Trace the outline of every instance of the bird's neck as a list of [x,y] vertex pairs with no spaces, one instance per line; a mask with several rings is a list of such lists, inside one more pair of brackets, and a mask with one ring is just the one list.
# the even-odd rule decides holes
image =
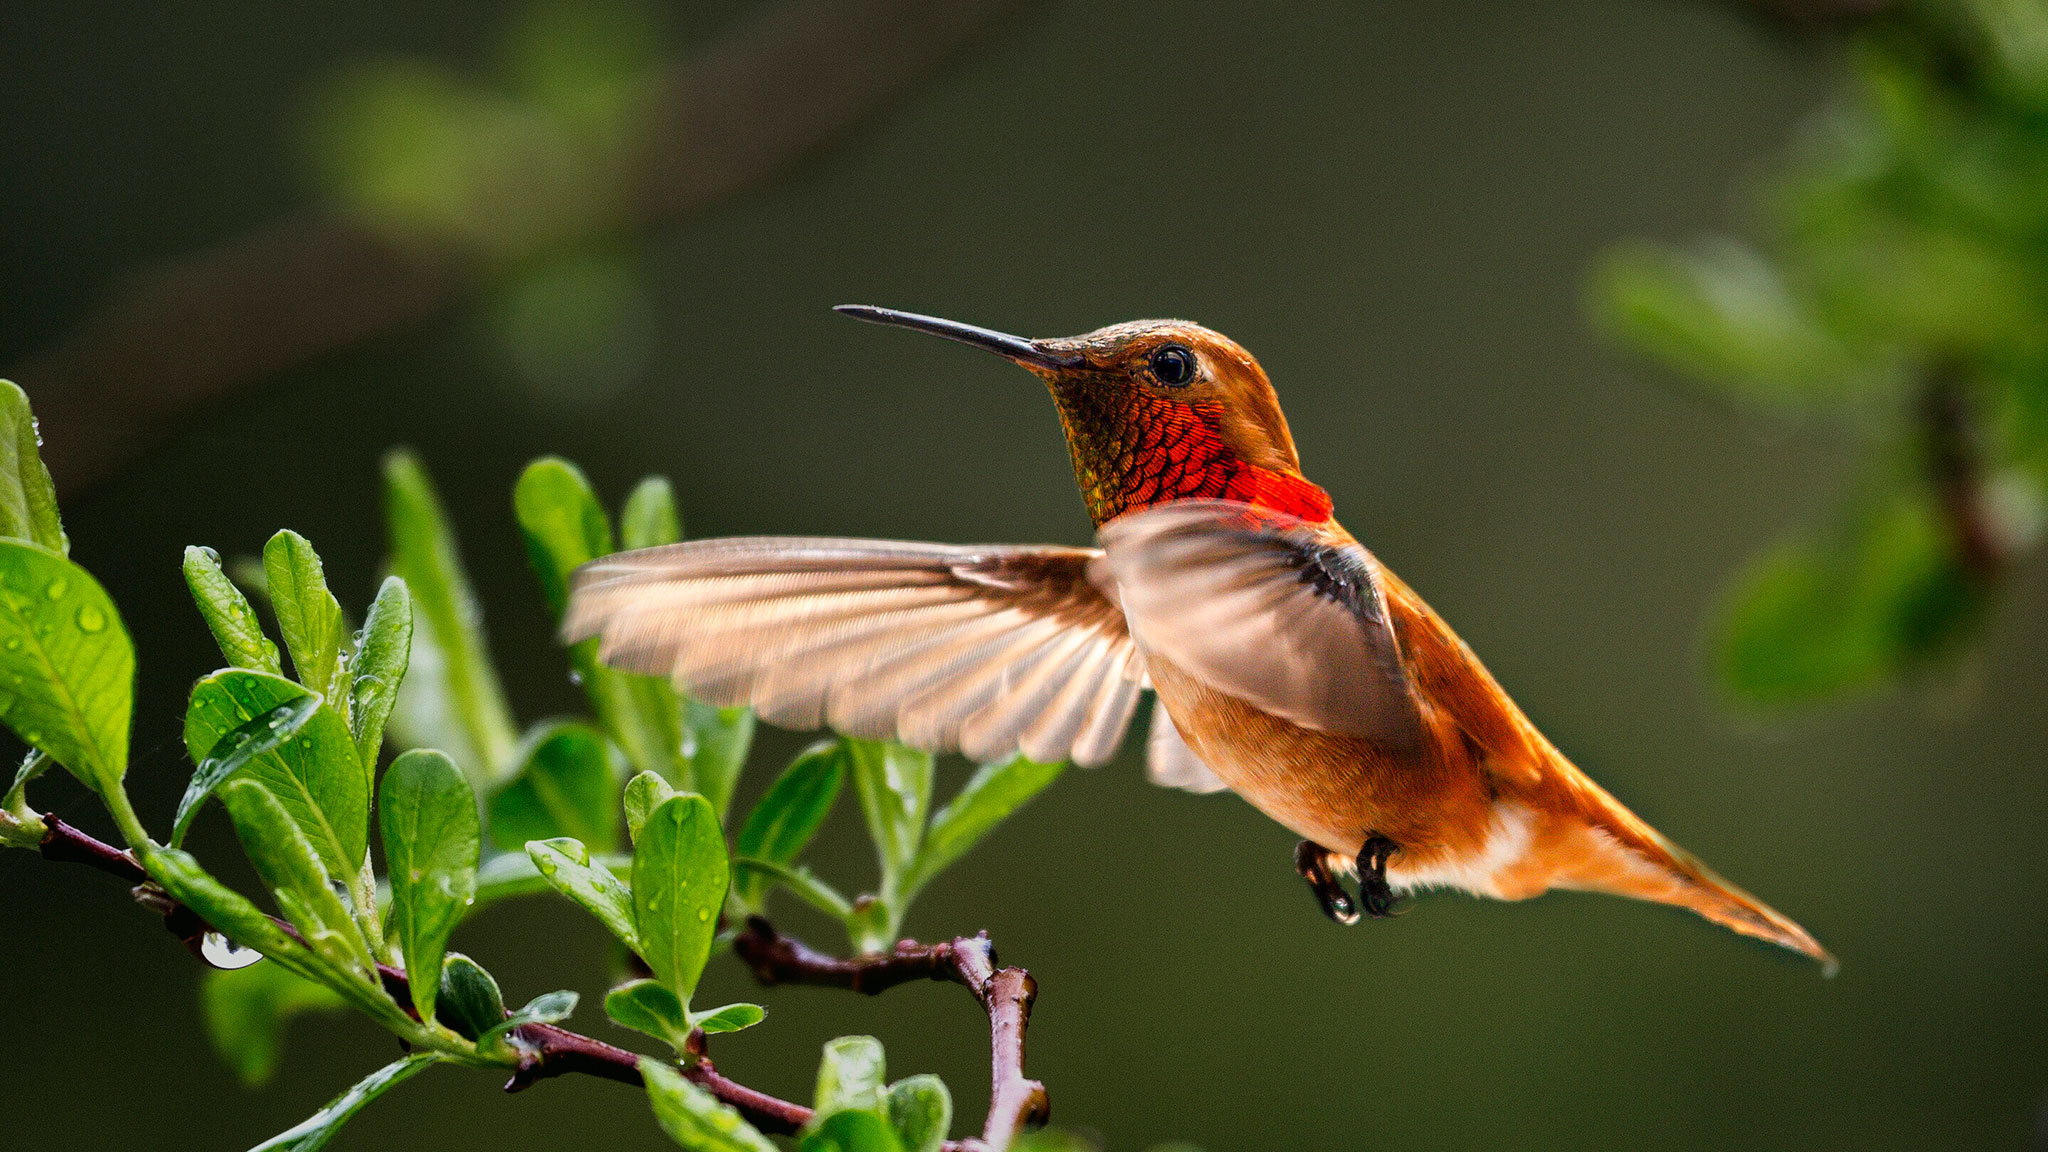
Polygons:
[[1141,391],[1113,392],[1099,388],[1054,386],[1053,391],[1069,443],[1079,486],[1092,518],[1098,526],[1125,513],[1179,500],[1198,499],[1232,500],[1267,508],[1319,524],[1330,519],[1333,509],[1327,492],[1294,472],[1249,463],[1233,449],[1220,430],[1222,412],[1173,402]]

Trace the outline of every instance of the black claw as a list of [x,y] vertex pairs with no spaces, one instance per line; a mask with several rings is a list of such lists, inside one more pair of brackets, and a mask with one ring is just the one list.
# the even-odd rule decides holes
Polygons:
[[1390,915],[1397,899],[1386,878],[1385,870],[1389,858],[1399,847],[1384,836],[1373,834],[1366,839],[1357,856],[1357,868],[1365,914],[1376,919]]
[[1356,924],[1360,918],[1357,902],[1342,885],[1328,863],[1329,852],[1311,841],[1303,840],[1298,844],[1295,854],[1295,868],[1308,882],[1323,912],[1336,923],[1347,925]]

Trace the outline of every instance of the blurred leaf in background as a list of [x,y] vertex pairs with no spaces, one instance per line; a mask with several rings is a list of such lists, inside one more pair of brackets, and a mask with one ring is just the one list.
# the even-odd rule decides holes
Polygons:
[[1686,248],[1631,242],[1612,251],[1593,275],[1590,297],[1595,320],[1613,336],[1746,410],[1846,431],[1858,457],[1850,493],[1829,522],[1780,542],[1735,579],[1716,620],[1718,679],[1737,703],[1771,711],[1874,690],[1937,667],[1980,633],[2002,578],[2038,538],[2048,474],[2048,5],[1987,0],[1916,0],[1866,21],[1852,38],[1852,88],[1828,108],[1760,199],[1762,221],[1754,245],[1721,237]]
[[636,262],[605,238],[627,225],[641,149],[652,136],[646,121],[665,37],[656,8],[639,0],[533,0],[511,13],[488,66],[469,73],[432,60],[390,57],[357,63],[332,76],[316,91],[304,131],[308,165],[318,190],[352,218],[392,244],[442,259],[481,263],[496,273],[479,328],[523,388],[543,400],[581,405],[606,400],[642,374],[652,350],[656,313]]

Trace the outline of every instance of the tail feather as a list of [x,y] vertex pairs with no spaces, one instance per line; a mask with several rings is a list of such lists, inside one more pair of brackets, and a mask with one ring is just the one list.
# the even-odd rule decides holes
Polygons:
[[1837,960],[1796,922],[1719,876],[1692,854],[1677,846],[1588,780],[1592,792],[1584,797],[1587,801],[1585,844],[1575,865],[1557,880],[1557,886],[1594,890],[1683,907],[1733,931],[1796,951],[1819,961],[1829,976],[1838,968]]

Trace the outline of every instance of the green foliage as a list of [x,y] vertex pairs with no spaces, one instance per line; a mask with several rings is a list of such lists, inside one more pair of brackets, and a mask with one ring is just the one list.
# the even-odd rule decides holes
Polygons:
[[183,572],[192,597],[229,666],[283,676],[284,670],[277,646],[266,636],[253,606],[223,571],[218,554],[207,548],[192,545],[185,550]]
[[638,954],[642,950],[631,889],[607,868],[593,864],[585,846],[574,839],[559,838],[528,843],[527,850],[537,869],[550,886],[591,913],[622,943]]
[[308,1119],[250,1150],[250,1152],[315,1152],[326,1145],[345,1123],[369,1103],[437,1061],[439,1057],[431,1053],[410,1055],[375,1072],[336,1097]]
[[41,544],[6,537],[0,540],[0,672],[10,689],[0,693],[0,719],[27,744],[47,754],[104,797],[117,792],[126,771],[135,663],[132,642],[111,600],[100,584],[80,567]]
[[[45,828],[26,803],[26,786],[52,762],[62,762],[98,791],[153,884],[226,941],[261,954],[261,964],[208,976],[204,1006],[213,1043],[249,1082],[272,1074],[289,1020],[301,1013],[350,1006],[397,1036],[413,1055],[376,1073],[264,1148],[315,1150],[367,1102],[434,1061],[502,1070],[528,1067],[537,1033],[519,1028],[567,1019],[578,993],[551,991],[508,1013],[497,981],[473,959],[447,950],[452,932],[477,902],[554,890],[587,909],[654,974],[610,990],[606,1015],[698,1060],[703,1037],[741,1032],[766,1019],[759,1004],[692,1005],[726,917],[753,914],[779,885],[844,923],[862,948],[890,939],[914,895],[1060,771],[1017,759],[985,766],[934,817],[932,757],[899,746],[841,739],[810,747],[777,778],[728,845],[722,820],[752,742],[753,714],[687,699],[662,680],[611,671],[587,643],[569,653],[597,719],[545,721],[517,738],[452,534],[424,471],[403,453],[385,462],[392,565],[355,639],[313,544],[289,530],[270,539],[260,568],[235,568],[241,585],[271,599],[291,672],[243,592],[210,549],[187,548],[182,568],[195,605],[229,665],[194,684],[184,720],[184,746],[195,764],[164,847],[151,838],[124,791],[135,657],[117,613],[98,583],[66,558],[40,461],[22,450],[26,406],[0,386],[0,527],[33,535],[0,539],[0,666],[15,688],[0,695],[0,715],[33,746],[0,807],[0,847],[35,847]],[[820,1115],[801,1148],[930,1152],[943,1141],[953,1107],[943,1084],[928,1075],[886,1086],[880,1045],[854,1037],[828,1046],[819,1077]],[[609,552],[614,542],[601,505],[582,474],[561,460],[540,460],[522,476],[513,504],[549,611],[560,617],[576,566]],[[688,1148],[760,1150],[774,1145],[669,1064],[642,1065],[661,1125]],[[881,890],[851,901],[800,863],[851,775],[881,862]],[[277,920],[181,848],[208,797],[220,797]],[[667,481],[643,480],[625,504],[620,536],[634,547],[674,542],[681,525]],[[404,750],[376,784],[387,722]],[[416,1016],[392,998],[401,961]],[[387,875],[378,878],[368,843],[375,818]],[[632,839],[632,856],[617,855],[622,825]]]
[[374,959],[368,943],[303,829],[267,787],[251,778],[231,781],[220,790],[248,857],[285,916],[313,954],[323,960],[332,974],[373,985],[377,982]]
[[870,1036],[847,1036],[826,1043],[818,1073],[814,1098],[815,1122],[820,1123],[839,1111],[860,1111],[880,1116],[885,1105],[886,1059],[881,1042]]
[[409,664],[414,627],[410,594],[404,580],[394,576],[385,579],[369,610],[353,661],[349,716],[359,756],[366,769],[374,769],[379,759],[384,731]]
[[1728,598],[1717,629],[1719,678],[1739,702],[1777,709],[1871,690],[1935,667],[1980,631],[2003,574],[2038,538],[2048,480],[2048,284],[2039,255],[2048,248],[2048,129],[2038,51],[2017,46],[2048,43],[2048,9],[2036,4],[1906,3],[1860,27],[1851,52],[1853,83],[1768,188],[1758,243],[1718,240],[1685,249],[1631,243],[1610,255],[1591,281],[1594,317],[1617,338],[1746,408],[1845,428],[1860,449],[1854,491],[1828,526],[1782,542],[1750,567]]
[[263,562],[267,590],[298,682],[322,694],[346,721],[350,684],[343,650],[349,630],[340,605],[328,588],[321,560],[307,539],[286,529],[277,533],[264,547]]
[[939,1152],[951,1125],[954,1104],[944,1082],[932,1074],[920,1074],[899,1081],[889,1087],[885,1101],[886,1116],[890,1127],[906,1152]]
[[493,841],[501,850],[518,851],[529,841],[568,836],[608,852],[617,846],[620,822],[618,781],[604,734],[587,725],[567,720],[537,725],[522,743],[518,772],[490,800],[489,810]]
[[646,1057],[639,1062],[648,1097],[661,1128],[679,1145],[694,1152],[776,1152],[776,1146],[740,1116],[736,1110],[720,1102],[708,1092],[685,1079],[675,1068],[661,1061]]
[[[274,749],[254,755],[239,770],[240,778],[263,784],[318,851],[327,870],[336,877],[350,877],[361,864],[368,842],[369,778],[358,758],[346,722],[323,701],[290,739]],[[201,762],[230,734],[286,704],[313,694],[307,688],[282,677],[244,670],[223,670],[201,680],[194,686],[185,721],[185,744],[194,762]]]
[[[813,745],[793,761],[749,815],[733,843],[736,856],[789,868],[821,827],[837,800],[851,757],[845,742],[829,741]],[[752,867],[741,872],[734,881],[735,896],[744,909],[759,911],[774,874]]]
[[211,969],[205,975],[202,998],[203,1014],[214,1049],[245,1083],[254,1086],[268,1082],[277,1068],[288,1023],[304,1013],[340,1010],[347,1003],[328,986],[302,978],[279,964],[261,963],[231,970]]
[[681,793],[666,800],[649,814],[635,845],[631,883],[634,917],[641,955],[655,975],[687,1008],[709,955],[729,881],[726,847],[715,813],[703,796]]
[[450,952],[444,958],[439,985],[437,1017],[440,1021],[471,1041],[479,1039],[503,1022],[507,1015],[499,985],[490,973],[465,954]]
[[465,777],[446,755],[432,750],[412,750],[396,758],[386,773],[379,792],[381,829],[391,890],[390,920],[409,972],[422,973],[422,978],[410,982],[412,999],[422,1019],[432,1020],[447,940],[474,898],[482,838],[475,797]]
[[53,484],[39,453],[40,438],[26,394],[11,381],[0,380],[0,537],[27,540],[60,555],[69,556],[69,542],[63,531]]
[[482,634],[482,616],[437,495],[420,464],[407,452],[394,452],[385,460],[385,500],[393,570],[410,589],[414,611],[411,669],[397,698],[398,717],[414,744],[437,747],[452,756],[481,793],[507,769],[518,739]]
[[170,846],[179,847],[201,805],[227,778],[248,766],[255,758],[273,753],[295,737],[317,713],[323,702],[320,696],[309,693],[280,703],[222,736],[199,762],[175,812]]

